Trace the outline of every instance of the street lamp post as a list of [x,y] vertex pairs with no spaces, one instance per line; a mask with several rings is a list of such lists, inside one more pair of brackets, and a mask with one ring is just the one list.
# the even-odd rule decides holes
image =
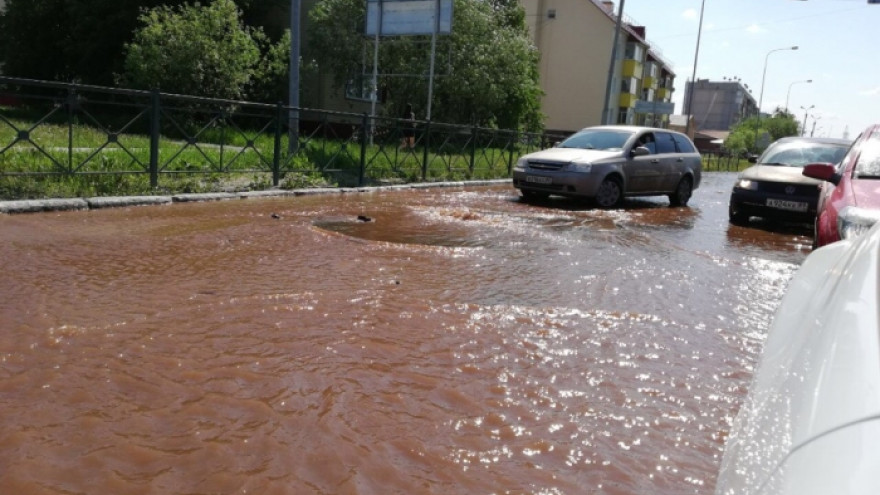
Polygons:
[[812,124],[810,137],[813,137],[815,133],[817,121],[822,117],[814,115],[814,119]]
[[791,91],[792,86],[799,83],[812,83],[812,79],[807,79],[809,80],[796,81],[792,82],[789,86],[787,94],[785,108],[786,112],[788,112],[789,106],[789,99]]
[[761,114],[761,110],[763,99],[764,86],[765,84],[767,68],[769,57],[774,52],[790,50],[798,50],[799,47],[795,45],[796,46],[775,49],[771,50],[766,54],[762,77],[761,87],[759,97],[759,101],[757,111],[757,116],[754,145],[757,152],[758,140],[758,133],[760,126]]
[[811,105],[808,107],[801,106],[800,108],[804,110],[805,113],[802,127],[802,131],[801,135],[804,136],[805,134],[807,122],[808,114],[809,110],[815,107],[815,105]]

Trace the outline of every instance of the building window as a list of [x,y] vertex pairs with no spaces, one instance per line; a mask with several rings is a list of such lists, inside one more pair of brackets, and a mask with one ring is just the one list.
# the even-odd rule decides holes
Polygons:
[[356,74],[353,78],[346,82],[345,87],[345,95],[346,99],[360,101],[372,101],[373,96],[372,87],[372,77],[364,74]]
[[621,82],[621,93],[637,94],[639,84],[639,80],[635,78],[624,78]]
[[640,61],[640,62],[644,60],[644,53],[645,55],[644,47],[640,44],[631,42],[627,43],[625,51],[625,58]]

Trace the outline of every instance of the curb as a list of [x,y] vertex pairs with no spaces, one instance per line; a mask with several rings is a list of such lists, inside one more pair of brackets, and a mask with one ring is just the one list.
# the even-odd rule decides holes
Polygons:
[[[111,208],[116,207],[162,204],[172,203],[172,197],[166,196],[133,196],[131,197],[96,197],[85,199],[90,209]],[[2,211],[2,203],[0,203],[0,211]]]
[[328,194],[370,193],[373,192],[417,189],[499,185],[510,183],[510,178],[487,180],[419,183],[396,185],[347,188],[310,188],[287,190],[278,189],[232,193],[181,194],[169,196],[131,196],[25,200],[0,201],[0,214],[35,213],[57,211],[69,211],[181,203],[215,201],[239,199],[301,196]]

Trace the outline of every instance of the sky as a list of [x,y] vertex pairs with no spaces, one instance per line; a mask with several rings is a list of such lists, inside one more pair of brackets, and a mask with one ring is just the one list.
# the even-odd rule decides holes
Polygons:
[[[714,80],[739,78],[766,113],[787,105],[802,126],[806,115],[806,134],[827,137],[846,137],[853,139],[869,125],[880,122],[880,56],[872,50],[879,48],[876,30],[880,30],[880,4],[869,5],[866,0],[624,0],[624,15],[645,26],[647,39],[673,67],[676,77],[673,98],[676,114],[682,113],[686,82],[693,76],[696,54],[696,78]],[[699,29],[701,5],[703,10],[702,30]],[[621,0],[615,0],[614,12],[618,11]]]

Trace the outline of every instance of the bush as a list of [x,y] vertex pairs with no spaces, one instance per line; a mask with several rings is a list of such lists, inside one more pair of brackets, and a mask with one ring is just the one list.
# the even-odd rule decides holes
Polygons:
[[260,51],[256,39],[265,40],[260,30],[246,27],[241,23],[241,14],[232,0],[216,0],[211,5],[185,4],[177,8],[162,6],[146,11],[139,18],[143,26],[135,32],[133,41],[125,46],[124,74],[120,78],[120,84],[147,89],[159,89],[166,92],[229,99],[243,99],[246,89],[256,78],[260,61]]

